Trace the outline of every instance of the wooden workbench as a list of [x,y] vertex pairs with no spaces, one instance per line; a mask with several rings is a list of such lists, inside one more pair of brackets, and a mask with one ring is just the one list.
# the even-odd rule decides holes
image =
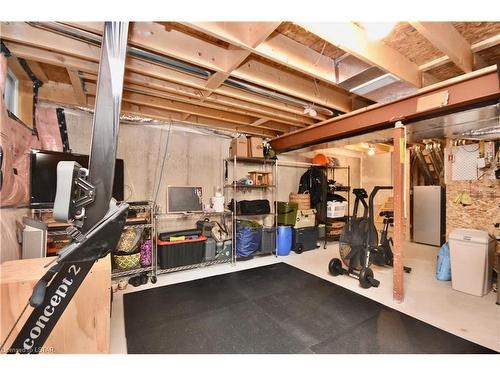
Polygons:
[[[76,293],[45,343],[44,347],[48,353],[109,353],[111,286],[111,265],[109,256],[96,262]],[[54,258],[38,258],[12,261],[6,262],[0,265],[0,302],[1,320],[0,341],[3,341],[31,295],[33,287],[42,275],[46,272],[45,265]],[[4,349],[8,349],[27,318],[33,309],[29,306],[9,339]]]

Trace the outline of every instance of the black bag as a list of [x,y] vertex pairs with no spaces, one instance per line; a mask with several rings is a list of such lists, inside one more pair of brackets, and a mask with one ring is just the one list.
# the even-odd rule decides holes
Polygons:
[[211,221],[207,218],[203,219],[205,220],[201,220],[197,221],[196,225],[198,230],[201,231],[202,235],[208,238],[210,238],[212,234],[211,233],[212,229],[217,224],[213,221]]
[[[265,199],[263,200],[243,200],[237,202],[236,213],[238,215],[252,215],[267,214],[271,213],[269,200]],[[232,200],[227,207],[232,211],[234,211],[234,200]]]

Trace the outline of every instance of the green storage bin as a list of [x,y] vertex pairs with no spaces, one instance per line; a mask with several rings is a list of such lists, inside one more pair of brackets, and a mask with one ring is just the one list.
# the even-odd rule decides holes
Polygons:
[[291,226],[295,225],[298,207],[298,203],[288,202],[277,202],[278,224],[281,225],[291,225]]

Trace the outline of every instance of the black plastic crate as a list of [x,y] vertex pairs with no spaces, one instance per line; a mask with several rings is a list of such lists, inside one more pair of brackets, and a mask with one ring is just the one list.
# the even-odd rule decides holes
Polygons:
[[276,227],[264,227],[262,228],[261,253],[266,254],[270,253],[275,252],[276,248]]
[[177,241],[170,242],[158,240],[157,244],[158,258],[158,264],[161,269],[166,269],[179,267],[201,263],[203,260],[204,248],[206,237],[201,237],[195,240]]

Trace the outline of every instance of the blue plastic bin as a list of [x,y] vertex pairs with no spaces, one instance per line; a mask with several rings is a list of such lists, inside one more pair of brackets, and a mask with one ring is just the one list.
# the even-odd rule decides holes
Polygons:
[[289,255],[292,247],[292,226],[278,226],[277,237],[277,256],[285,256]]

